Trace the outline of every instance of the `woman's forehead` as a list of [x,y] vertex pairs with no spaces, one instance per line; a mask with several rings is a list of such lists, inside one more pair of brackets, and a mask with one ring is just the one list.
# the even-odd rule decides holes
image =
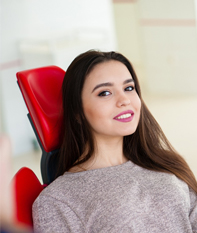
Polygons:
[[130,73],[126,66],[121,62],[119,61],[113,60],[109,60],[111,61],[106,61],[95,65],[91,71],[90,71],[86,77],[85,82],[85,83],[104,82],[102,81],[109,82],[123,81],[126,79],[130,79],[132,78]]

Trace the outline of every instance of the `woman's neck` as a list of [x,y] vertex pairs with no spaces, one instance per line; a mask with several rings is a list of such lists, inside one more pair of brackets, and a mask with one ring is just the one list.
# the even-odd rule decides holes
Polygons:
[[102,138],[97,137],[95,141],[96,141],[95,146],[95,151],[94,153],[89,160],[81,164],[74,167],[69,170],[71,172],[77,172],[87,170],[97,169],[107,167],[119,165],[124,163],[128,161],[128,159],[124,156],[123,151],[123,137],[121,138],[106,138],[102,137]]
[[123,137],[119,138],[105,138],[101,137],[103,138],[97,138],[95,145],[95,153],[94,157],[98,163],[103,164],[103,167],[106,163],[106,166],[114,166],[119,165],[125,162],[125,157],[123,153]]

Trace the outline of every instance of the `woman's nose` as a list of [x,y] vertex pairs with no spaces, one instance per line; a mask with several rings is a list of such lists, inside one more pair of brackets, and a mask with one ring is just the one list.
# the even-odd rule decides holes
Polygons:
[[117,107],[120,107],[129,105],[131,102],[130,98],[128,98],[128,96],[124,93],[125,94],[120,94],[117,98]]

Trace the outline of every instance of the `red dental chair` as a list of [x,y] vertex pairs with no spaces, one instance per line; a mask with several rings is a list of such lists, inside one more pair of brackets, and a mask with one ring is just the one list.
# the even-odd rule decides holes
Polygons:
[[60,134],[62,123],[62,103],[61,88],[65,72],[65,71],[56,66],[50,66],[22,71],[16,74],[18,84],[29,112],[28,117],[33,128],[42,151],[41,166],[41,173],[44,185],[41,184],[33,172],[27,168],[23,168],[14,176],[16,199],[16,217],[18,222],[32,227],[32,216],[31,211],[33,202],[45,186],[51,183],[55,179],[57,162],[58,150],[60,148],[61,138]]

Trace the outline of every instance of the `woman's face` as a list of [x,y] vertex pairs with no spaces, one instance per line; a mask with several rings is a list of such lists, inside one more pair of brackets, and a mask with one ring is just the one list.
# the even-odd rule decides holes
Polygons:
[[133,79],[131,75],[126,66],[122,63],[118,61],[111,60],[106,62],[101,63],[95,66],[92,71],[88,74],[84,83],[82,94],[82,101],[84,114],[91,127],[94,136],[98,137],[122,137],[128,135],[133,134],[137,128],[140,116],[141,101],[135,89],[135,84]]

